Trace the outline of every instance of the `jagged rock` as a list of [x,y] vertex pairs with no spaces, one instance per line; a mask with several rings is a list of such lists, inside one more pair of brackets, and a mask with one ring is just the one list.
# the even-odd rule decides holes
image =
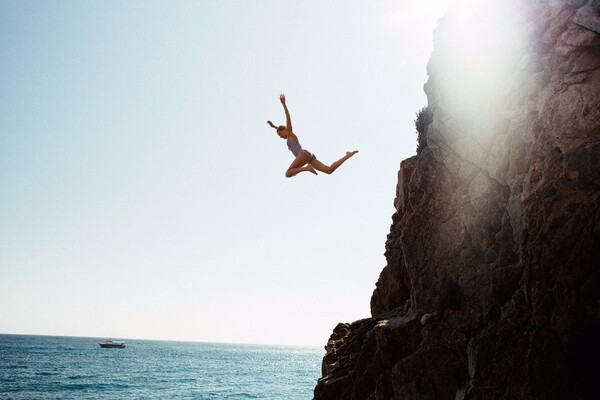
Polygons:
[[[450,31],[459,16],[451,11],[441,20],[435,35],[435,49],[428,66],[429,79],[424,87],[433,119],[427,133],[427,145],[419,155],[401,162],[391,229],[386,242],[386,261],[371,299],[371,318],[337,326],[328,342],[323,363],[323,375],[315,389],[315,400],[470,399],[600,399],[600,206],[600,38],[589,9],[597,10],[599,1],[511,0],[493,2],[494,12],[478,12],[476,26],[485,26],[481,36],[490,35],[490,46],[480,52],[471,48],[471,58],[465,56],[460,37]],[[502,57],[491,50],[511,53],[505,64],[479,75],[470,63],[476,57]],[[497,16],[516,33],[503,45],[492,27]],[[502,84],[481,94],[481,88],[490,85],[489,74]],[[489,2],[478,2],[470,7],[489,7]],[[467,86],[454,91],[454,81]]]
[[386,244],[386,257],[388,261],[388,265],[382,271],[371,300],[371,312],[373,316],[383,314],[390,310],[405,306],[409,298],[410,292],[406,284],[405,268],[403,266],[403,260],[401,244],[399,239],[400,235],[399,229],[403,226],[402,215],[410,215],[413,211],[409,196],[409,184],[413,172],[417,165],[417,157],[413,157],[402,161],[400,170],[398,174],[398,183],[396,197],[394,204],[398,212],[393,217],[393,223]]
[[561,0],[565,3],[573,7],[579,8],[585,5],[590,1],[588,0]]
[[597,6],[587,5],[578,9],[573,19],[573,22],[584,27],[589,29],[597,33],[600,33],[600,13]]
[[569,46],[578,47],[596,47],[600,46],[600,39],[598,35],[593,31],[592,31],[574,23],[569,25],[568,29],[562,34],[560,38],[563,43]]
[[434,313],[427,313],[422,316],[420,321],[421,323],[421,325],[425,325],[436,315],[435,311]]

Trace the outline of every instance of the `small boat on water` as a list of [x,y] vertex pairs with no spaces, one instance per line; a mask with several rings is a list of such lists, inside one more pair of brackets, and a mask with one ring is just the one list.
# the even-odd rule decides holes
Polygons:
[[119,341],[107,340],[104,342],[99,342],[100,347],[103,348],[125,348],[126,346],[125,342]]

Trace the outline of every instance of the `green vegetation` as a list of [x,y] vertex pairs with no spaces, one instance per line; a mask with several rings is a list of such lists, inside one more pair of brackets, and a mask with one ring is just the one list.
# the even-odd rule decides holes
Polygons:
[[433,112],[426,106],[418,111],[416,115],[415,124],[418,136],[417,139],[417,147],[416,151],[419,155],[423,149],[427,146],[427,136],[426,136],[428,128],[432,121],[433,117]]

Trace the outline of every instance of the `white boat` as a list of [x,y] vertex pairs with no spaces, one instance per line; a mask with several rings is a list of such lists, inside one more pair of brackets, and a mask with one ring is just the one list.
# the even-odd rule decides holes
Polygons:
[[126,346],[125,342],[121,341],[106,340],[105,342],[99,342],[100,347],[105,348],[125,348]]

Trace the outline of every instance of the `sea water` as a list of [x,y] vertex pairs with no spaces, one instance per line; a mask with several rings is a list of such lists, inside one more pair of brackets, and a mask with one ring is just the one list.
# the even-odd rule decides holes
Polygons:
[[100,348],[99,343],[107,338],[90,338],[16,335],[0,335],[0,399],[239,399],[275,399],[279,400],[312,399],[313,391],[321,372],[321,360],[324,354],[323,348],[278,346],[223,344],[184,342],[137,340],[126,340],[127,348]]

